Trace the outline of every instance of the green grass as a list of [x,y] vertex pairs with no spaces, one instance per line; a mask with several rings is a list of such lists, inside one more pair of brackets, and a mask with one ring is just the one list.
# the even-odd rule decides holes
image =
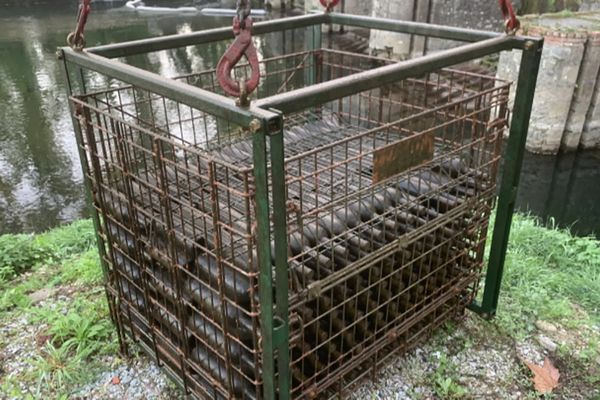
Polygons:
[[[25,376],[0,379],[0,392],[19,398],[67,398],[73,395],[73,390],[90,381],[99,368],[101,355],[117,353],[116,335],[108,316],[108,308],[102,285],[103,278],[96,249],[92,223],[88,219],[38,235],[0,235],[0,303],[0,323],[25,315],[32,324],[46,324],[45,333],[49,339],[39,347],[38,354],[29,361],[32,367]],[[491,323],[481,321],[485,326],[485,337],[497,336],[522,340],[536,335],[535,321],[540,320],[554,322],[574,331],[600,323],[600,241],[590,238],[581,238],[571,235],[567,230],[543,227],[535,218],[518,214],[514,216],[497,318]],[[439,398],[468,398],[468,389],[461,386],[454,367],[443,354],[438,368],[428,375],[428,384]],[[598,359],[599,335],[593,334],[586,336],[584,348],[578,350],[575,362],[584,369]],[[52,291],[52,301],[32,303],[31,294],[42,289]],[[20,379],[34,384],[37,393],[20,393],[19,384]],[[572,357],[572,348],[560,346],[558,355],[565,358]],[[596,371],[580,379],[590,379],[593,386],[600,381],[600,374]],[[13,338],[0,338],[0,349]],[[466,341],[463,346],[477,345]]]
[[[103,277],[95,244],[95,237],[91,221],[84,220],[37,235],[0,235],[0,268],[7,273],[0,277],[0,322],[24,316],[33,324],[46,326],[42,334],[45,339],[36,355],[29,360],[30,370],[17,379],[0,380],[0,392],[7,393],[16,398],[69,398],[74,388],[90,381],[100,367],[101,355],[116,354],[118,350],[115,331],[110,320],[106,298],[102,284]],[[44,289],[51,300],[33,304],[31,294]],[[33,393],[20,393],[19,380],[27,381],[37,390]]]
[[600,322],[600,242],[594,238],[573,236],[566,229],[545,228],[534,218],[517,214],[513,220],[499,307],[496,322],[514,336],[521,338],[535,330],[534,323],[539,319],[557,322],[575,328],[583,324],[596,324]]
[[80,253],[92,247],[95,237],[91,220],[80,220],[64,227],[60,227],[38,235],[14,234],[0,235],[0,284],[38,266],[61,262],[72,255]]

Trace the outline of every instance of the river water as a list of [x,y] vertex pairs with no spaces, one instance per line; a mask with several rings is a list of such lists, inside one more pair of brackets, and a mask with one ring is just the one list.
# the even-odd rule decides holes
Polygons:
[[[77,2],[60,0],[0,0],[0,233],[42,231],[87,215],[82,184],[82,178],[63,83],[63,72],[55,56],[56,48],[63,45],[66,35],[73,28]],[[559,225],[570,226],[579,234],[600,233],[600,152],[586,152],[560,157],[526,155],[518,198],[519,208],[553,221]],[[229,18],[206,17],[198,15],[174,15],[140,14],[124,8],[122,2],[103,2],[101,7],[96,2],[86,30],[88,46],[160,35],[186,32],[231,24]],[[160,73],[189,72],[190,65],[184,53],[168,50],[144,61],[144,68]],[[217,54],[207,55],[206,64],[214,65]],[[185,2],[167,2],[178,7]]]

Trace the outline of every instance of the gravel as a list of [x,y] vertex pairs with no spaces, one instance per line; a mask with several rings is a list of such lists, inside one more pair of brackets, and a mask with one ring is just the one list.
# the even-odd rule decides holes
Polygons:
[[122,366],[103,373],[93,382],[87,385],[75,393],[75,399],[96,399],[119,400],[126,399],[130,400],[175,399],[182,398],[182,392],[173,386],[165,375],[156,364],[143,355]]
[[[469,398],[484,399],[521,399],[531,393],[528,373],[523,361],[541,364],[546,356],[551,355],[556,344],[551,338],[553,333],[560,332],[561,328],[543,325],[544,330],[526,341],[516,343],[511,339],[500,335],[492,329],[492,325],[473,315],[469,315],[454,329],[441,331],[426,343],[394,358],[376,374],[376,380],[365,382],[346,395],[353,400],[375,399],[386,400],[443,398],[440,381],[450,379],[454,385],[467,389]],[[146,356],[139,354],[130,359],[124,359],[119,356],[106,356],[98,361],[106,367],[93,381],[75,390],[69,398],[93,400],[182,399],[183,393],[173,385],[160,368]],[[40,354],[41,345],[38,339],[44,335],[46,325],[34,324],[25,317],[0,320],[0,383],[11,377],[15,378],[33,373],[31,361]],[[22,391],[31,393],[35,388],[35,384],[22,379],[16,379]],[[8,395],[0,393],[0,399],[12,399]],[[51,301],[42,299],[41,304]]]
[[[0,324],[0,361],[2,365],[0,372],[0,383],[6,380],[15,379],[18,383],[22,391],[26,391],[30,390],[26,382],[20,380],[18,377],[31,373],[34,367],[31,362],[39,354],[36,339],[46,329],[46,325],[36,325],[31,323],[27,317],[18,317]],[[0,392],[0,398],[9,398],[6,396]]]
[[[512,343],[498,340],[491,335],[492,342],[483,340],[478,344],[473,342],[480,340],[485,333],[478,330],[476,321],[472,318],[468,319],[449,335],[439,334],[425,344],[393,359],[390,364],[379,372],[375,381],[366,383],[353,392],[350,398],[354,400],[365,399],[379,399],[386,400],[422,398],[437,398],[444,397],[441,387],[437,387],[436,379],[443,380],[450,378],[455,385],[468,389],[469,398],[492,399],[522,399],[522,390],[516,383],[515,377],[522,372],[520,361],[516,353],[516,348]],[[441,358],[445,356],[445,368],[440,367]]]

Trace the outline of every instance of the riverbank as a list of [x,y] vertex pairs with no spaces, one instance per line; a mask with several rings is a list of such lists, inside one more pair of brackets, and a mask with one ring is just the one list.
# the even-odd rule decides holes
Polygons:
[[[538,398],[526,362],[540,364],[546,356],[560,370],[560,379],[553,398],[592,399],[600,397],[600,241],[589,238],[577,238],[564,230],[543,228],[531,217],[516,215],[508,253],[500,307],[497,318],[488,323],[468,311],[462,320],[447,324],[428,342],[400,357],[381,372],[375,382],[366,383],[355,391],[354,399],[449,398]],[[115,330],[110,322],[91,221],[84,220],[37,235],[0,235],[0,399],[75,398],[98,399],[181,399],[182,395],[149,359],[139,353],[128,359],[119,356]]]

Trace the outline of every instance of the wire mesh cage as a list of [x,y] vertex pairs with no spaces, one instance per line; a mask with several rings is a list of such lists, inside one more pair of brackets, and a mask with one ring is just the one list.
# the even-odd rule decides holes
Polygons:
[[[223,109],[211,108],[123,75],[121,67],[100,68],[81,60],[96,56],[72,52],[65,55],[68,61],[126,82],[103,90],[81,90],[70,98],[84,168],[97,218],[101,254],[106,267],[107,287],[112,316],[120,332],[140,343],[188,392],[200,398],[288,398],[343,397],[345,389],[385,362],[387,358],[422,339],[442,322],[461,313],[475,298],[484,263],[484,250],[490,214],[494,206],[503,133],[508,124],[510,82],[450,68],[431,67],[425,72],[380,81],[296,103],[293,107],[283,99],[275,123],[258,124],[252,108],[233,113],[231,104],[221,99]],[[398,65],[390,60],[321,47],[261,59],[262,82],[257,91],[257,109],[285,96]],[[220,95],[213,68],[171,80],[172,89],[195,88]],[[240,65],[234,73],[243,77],[248,75],[248,66]],[[314,40],[320,37],[320,25],[311,31]]]

